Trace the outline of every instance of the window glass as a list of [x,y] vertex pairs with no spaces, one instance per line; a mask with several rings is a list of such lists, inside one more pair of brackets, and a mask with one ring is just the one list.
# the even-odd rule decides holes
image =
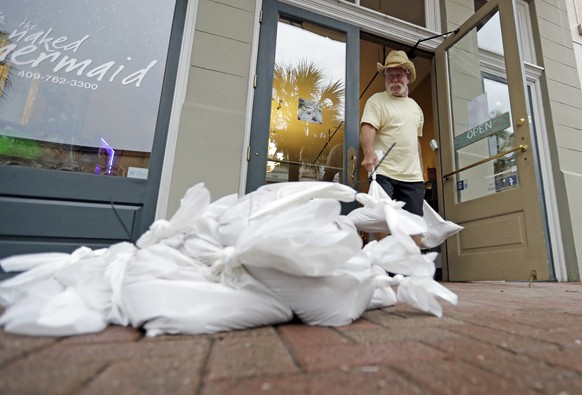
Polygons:
[[[458,202],[465,202],[520,186],[519,173],[517,168],[515,142],[508,89],[505,74],[492,78],[483,75],[481,65],[480,49],[476,42],[480,32],[475,28],[447,51],[450,77],[450,89],[454,130],[455,164]],[[500,37],[500,25],[493,23],[492,35]],[[505,63],[501,52],[500,65]],[[490,16],[498,15],[495,10]],[[495,18],[488,18],[488,24]]]
[[[523,52],[521,55],[526,62],[535,63],[535,49],[532,41],[531,26],[528,3],[523,1],[518,0],[516,3],[518,36],[521,42]],[[478,38],[479,48],[487,50],[499,54],[503,54],[503,46],[501,33],[502,31],[498,12],[482,23],[478,28]],[[488,1],[484,0],[475,0],[475,12]]]
[[268,183],[287,181],[306,181],[321,180],[342,182],[343,172],[346,56],[346,39],[345,34],[317,25],[306,22],[292,22],[281,19],[277,26],[276,50],[266,179]]
[[503,45],[501,31],[501,27],[499,17],[499,13],[497,12],[484,24],[480,28],[477,33],[478,39],[479,48],[489,50],[495,52],[499,54],[503,54]]
[[121,0],[79,1],[57,0],[20,0],[3,2],[0,11],[0,165],[13,165],[111,175],[146,178],[155,130],[167,52],[174,11],[175,0]]

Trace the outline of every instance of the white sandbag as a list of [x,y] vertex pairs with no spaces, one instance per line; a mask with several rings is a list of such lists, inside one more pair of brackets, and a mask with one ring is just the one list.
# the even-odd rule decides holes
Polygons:
[[[70,261],[72,254],[68,253],[49,252],[47,253],[37,253],[17,255],[1,259],[0,260],[0,265],[5,272],[20,272],[29,271],[37,267],[49,265],[56,262]],[[92,251],[87,247],[81,247],[76,251]]]
[[412,238],[397,229],[392,234],[378,241],[373,241],[364,246],[363,250],[369,257],[372,263],[381,267],[388,272],[414,276],[427,277],[433,277],[436,270],[434,260],[438,254],[434,252],[423,254]]
[[239,196],[236,194],[230,194],[218,199],[210,204],[204,214],[204,216],[208,218],[216,221],[221,216],[229,209],[235,204],[239,201]]
[[135,255],[128,264],[124,276],[123,283],[127,284],[155,279],[206,281],[218,281],[210,273],[209,267],[177,250],[165,244],[157,244],[137,251]]
[[148,337],[163,334],[198,334],[213,333],[283,323],[288,321],[293,317],[290,308],[278,300],[269,290],[246,275],[245,284],[237,289],[219,283],[155,279],[135,283],[124,287],[124,305],[134,327],[143,326]]
[[218,223],[205,222],[206,228],[204,229],[199,228],[197,231],[190,232],[184,236],[182,245],[179,249],[187,256],[210,267],[219,260],[225,247],[220,241],[220,237],[218,233]]
[[395,305],[397,302],[397,298],[395,293],[391,286],[392,284],[391,278],[384,269],[376,265],[372,265],[372,269],[375,275],[374,282],[374,291],[371,300],[365,310],[379,309]]
[[105,249],[97,250],[93,250],[87,247],[80,247],[70,254],[66,253],[41,253],[17,255],[0,260],[0,265],[5,272],[21,272],[15,276],[0,282],[0,304],[4,305],[8,305],[16,301],[25,294],[28,289],[35,284],[54,277],[60,270],[69,266],[80,260],[101,255],[105,252]]
[[[101,331],[108,323],[127,324],[127,320],[121,311],[118,303],[119,295],[115,291],[115,284],[123,276],[124,264],[132,256],[136,249],[133,244],[124,242],[113,245],[109,248],[100,250],[96,253],[87,248],[77,250],[67,258],[62,256],[53,262],[45,261],[45,264],[15,277],[14,281],[20,282],[19,290],[23,293],[21,298],[12,301],[2,317],[2,322],[8,331],[21,334],[55,336],[69,336]],[[43,270],[43,274],[47,274],[49,268],[52,272],[50,277],[40,281],[36,280],[23,282],[21,278],[28,280],[35,271]]]
[[[219,218],[239,200],[236,194],[232,194],[218,200],[210,204],[202,217],[192,223],[188,232],[184,235],[183,244],[179,249],[187,253],[190,257],[203,262],[211,261],[213,257],[205,258],[206,254],[212,254],[212,250],[225,247],[220,241],[219,228]],[[185,246],[186,243],[190,243],[190,247]]]
[[24,298],[9,306],[0,319],[0,325],[3,325],[6,332],[24,335],[49,336],[67,336],[99,332],[106,328],[107,322],[105,316],[87,307],[74,288],[65,288],[55,279],[48,279],[34,285],[29,289]]
[[347,216],[352,220],[359,231],[373,233],[388,233],[389,229],[385,213],[383,209],[383,204],[393,204],[397,207],[403,207],[405,203],[393,201],[374,178],[369,186],[368,194],[361,193],[356,196],[356,200],[364,206],[353,210]]
[[219,218],[219,224],[220,240],[223,245],[234,245],[243,231],[254,221],[265,217],[277,215],[286,210],[316,198],[322,198],[345,202],[353,202],[357,192],[348,186],[339,183],[321,182],[314,181],[312,182],[300,182],[281,183],[266,185],[242,197]]
[[281,183],[268,185],[261,187],[256,191],[260,193],[268,191],[274,193],[274,199],[268,204],[256,209],[251,212],[251,219],[262,217],[262,216],[277,213],[288,208],[302,204],[312,199],[319,198],[332,199],[343,202],[352,202],[355,200],[356,192],[353,188],[343,184],[326,182],[312,181],[297,183]]
[[[184,248],[185,239],[201,239],[202,244],[209,242],[213,245],[222,248],[222,246],[219,242],[218,225],[218,218],[230,207],[239,200],[236,194],[230,194],[214,202],[207,206],[206,210],[200,212],[198,216],[192,219],[187,225],[182,232],[174,234],[159,241],[159,243],[167,245],[183,252],[188,252]],[[192,249],[190,257],[195,259],[199,259],[199,254],[205,255],[203,250],[198,251],[196,245],[194,250]]]
[[59,271],[55,277],[62,285],[69,289],[73,289],[88,308],[98,313],[106,318],[108,322],[120,325],[128,325],[128,320],[122,310],[121,303],[121,285],[124,277],[127,264],[134,256],[138,250],[133,244],[126,242],[120,242],[109,247],[101,256],[87,257]]
[[[165,244],[157,244],[138,251],[128,264],[125,274],[121,293],[123,310],[132,326],[144,328],[149,336],[180,333],[191,334],[211,333],[279,323],[287,321],[293,316],[290,308],[277,299],[270,290],[246,273],[242,267],[219,276],[212,275],[210,267]],[[217,258],[220,262],[229,252],[224,252]]]
[[366,207],[365,206],[352,210],[347,216],[355,225],[359,231],[370,233],[389,233],[388,225],[384,213],[374,208]]
[[394,277],[399,283],[397,290],[397,297],[399,302],[407,303],[420,310],[434,315],[438,317],[442,317],[443,313],[442,307],[436,299],[438,297],[456,306],[458,300],[457,295],[452,292],[434,280],[430,277],[405,277],[398,275]]
[[354,210],[347,215],[354,223],[358,230],[365,232],[374,233],[378,232],[385,233],[389,233],[393,229],[397,228],[409,235],[418,235],[427,232],[427,226],[422,217],[411,213],[403,209],[405,203],[391,199],[377,181],[373,180],[370,184],[368,194],[360,193],[356,194],[356,200],[365,206]]
[[340,228],[337,223],[341,208],[339,202],[329,199],[313,199],[299,206],[293,207],[275,216],[265,218],[258,220],[246,228],[239,238],[235,247],[236,261],[247,266],[268,267],[299,276],[323,276],[332,274],[335,269],[341,266],[359,251],[362,246],[362,241],[358,234],[350,229]]
[[272,268],[248,266],[248,271],[277,295],[285,303],[290,306],[294,313],[307,325],[332,326],[339,326],[348,325],[360,317],[371,301],[374,289],[375,274],[367,257],[359,253],[329,275],[316,277],[307,277],[290,274]]
[[199,183],[189,189],[181,200],[179,208],[170,220],[160,219],[155,221],[145,233],[137,240],[136,245],[141,248],[158,243],[162,240],[187,231],[193,222],[205,213],[210,201],[210,192],[205,188],[203,183]]
[[463,229],[463,227],[451,221],[445,220],[425,201],[423,203],[423,217],[427,225],[427,230],[423,235],[421,239],[421,248],[428,249],[436,247],[443,243],[447,238],[457,233]]

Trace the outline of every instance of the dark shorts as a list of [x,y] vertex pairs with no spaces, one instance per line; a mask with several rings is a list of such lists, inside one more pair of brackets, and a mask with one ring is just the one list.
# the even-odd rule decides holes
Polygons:
[[423,217],[423,202],[425,194],[425,186],[424,182],[406,182],[400,181],[381,175],[377,175],[376,180],[392,199],[406,203],[403,208],[412,213]]

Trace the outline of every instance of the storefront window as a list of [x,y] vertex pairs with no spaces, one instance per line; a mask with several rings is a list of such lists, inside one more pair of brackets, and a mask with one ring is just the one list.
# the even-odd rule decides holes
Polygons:
[[107,175],[146,178],[155,130],[175,0],[102,0],[98,1],[36,0],[5,1],[0,7],[0,165],[13,165]]

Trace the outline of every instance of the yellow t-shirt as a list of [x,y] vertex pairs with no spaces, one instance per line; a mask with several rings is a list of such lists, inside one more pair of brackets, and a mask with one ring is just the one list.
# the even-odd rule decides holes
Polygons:
[[[422,136],[422,131],[424,120],[423,111],[413,99],[406,97],[402,98],[390,95],[387,91],[383,91],[375,94],[367,100],[360,123],[367,123],[373,126],[377,131],[374,138],[373,145],[374,150],[382,150],[384,155],[392,144],[396,143],[392,150],[378,168],[376,173],[401,181],[410,182],[423,181],[423,175],[420,163],[418,147],[418,137]],[[383,159],[379,156],[378,160]]]

